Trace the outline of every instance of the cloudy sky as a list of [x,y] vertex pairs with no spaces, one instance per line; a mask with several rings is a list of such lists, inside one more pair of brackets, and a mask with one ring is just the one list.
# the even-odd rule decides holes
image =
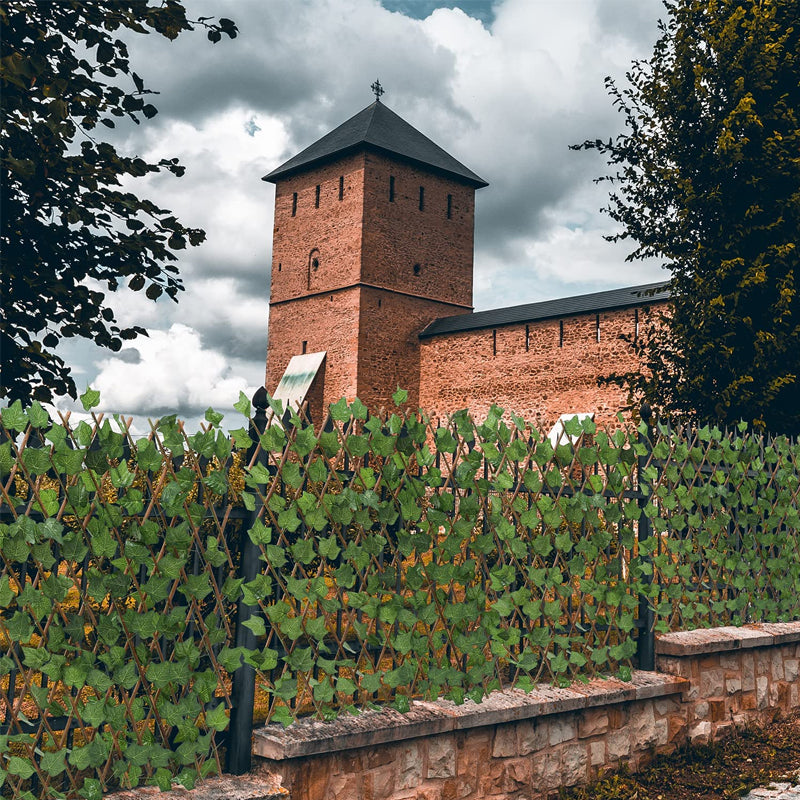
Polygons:
[[600,213],[608,190],[592,182],[605,168],[595,153],[568,151],[568,144],[615,135],[623,124],[603,89],[607,74],[622,81],[631,61],[651,54],[663,8],[658,0],[220,0],[188,0],[190,14],[232,17],[239,27],[239,37],[212,45],[199,30],[172,42],[153,36],[128,38],[133,67],[158,94],[153,101],[161,113],[145,124],[115,134],[119,149],[151,160],[177,156],[188,170],[180,180],[168,175],[137,179],[130,188],[174,211],[184,224],[206,229],[206,244],[189,250],[179,263],[186,289],[177,305],[165,298],[154,304],[137,292],[110,296],[121,324],[142,324],[151,332],[116,355],[82,343],[63,348],[81,390],[87,385],[100,389],[105,410],[148,417],[172,412],[196,421],[208,406],[228,410],[242,388],[250,394],[263,380],[266,350],[274,188],[260,177],[372,102],[370,84],[378,77],[387,91],[381,100],[491,184],[477,193],[474,306],[480,310],[648,282],[664,275],[657,265],[624,262],[629,248],[604,242],[603,235],[613,231],[612,220]]

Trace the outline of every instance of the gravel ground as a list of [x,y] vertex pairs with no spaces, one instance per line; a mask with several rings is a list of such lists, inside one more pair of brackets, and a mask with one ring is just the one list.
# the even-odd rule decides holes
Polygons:
[[768,788],[758,788],[753,790],[742,799],[744,800],[800,800],[800,784],[792,785],[789,783],[777,783]]

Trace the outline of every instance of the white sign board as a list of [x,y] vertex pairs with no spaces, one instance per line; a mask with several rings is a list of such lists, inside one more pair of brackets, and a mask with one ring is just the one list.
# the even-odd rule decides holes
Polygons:
[[273,399],[282,401],[284,410],[290,407],[297,410],[301,407],[307,396],[312,384],[320,369],[326,357],[326,351],[293,356],[290,361],[273,395]]
[[570,444],[574,444],[579,437],[572,436],[566,433],[564,423],[574,418],[581,422],[585,419],[594,420],[595,412],[587,413],[581,412],[579,413],[570,413],[562,414],[548,435],[549,441],[554,449],[559,445]]

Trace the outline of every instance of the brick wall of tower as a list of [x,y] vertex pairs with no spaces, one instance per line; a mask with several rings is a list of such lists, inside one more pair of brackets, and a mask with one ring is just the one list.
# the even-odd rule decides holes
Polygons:
[[398,386],[408,391],[408,405],[414,408],[419,406],[420,350],[419,332],[432,320],[458,312],[458,307],[408,296],[400,293],[368,288],[363,288],[361,292],[359,338],[358,397],[371,408],[393,408],[392,394]]
[[[419,381],[419,332],[434,319],[471,310],[474,189],[384,156],[362,152],[278,181],[276,191],[268,357],[266,387],[274,391],[291,357],[303,352],[327,351],[323,397],[325,404],[357,395],[372,408],[391,405],[391,394],[399,384],[409,391],[409,405],[417,405]],[[420,186],[425,194],[420,210]]]
[[[363,211],[364,155],[355,154],[307,172],[280,180],[276,186],[267,365],[265,386],[269,392],[274,391],[291,357],[303,353],[303,341],[307,352],[327,351],[323,402],[334,402],[342,396],[355,397],[358,347],[359,293],[357,288],[340,290],[359,281]],[[312,249],[320,262],[315,269],[311,262]]]
[[[384,156],[368,153],[365,161],[362,280],[367,283],[461,305],[470,310],[472,306],[474,211],[474,188]],[[420,203],[420,189],[423,193],[422,209]]]
[[[421,340],[419,405],[429,413],[443,415],[466,407],[480,418],[493,402],[548,430],[562,413],[595,412],[597,423],[614,424],[617,412],[626,404],[626,392],[615,386],[598,386],[598,377],[642,367],[630,347],[620,336],[634,334],[636,310],[630,308],[599,313],[599,342],[596,314],[591,313],[568,317],[436,336]],[[639,307],[639,324],[642,331],[665,307],[662,303]]]
[[[416,407],[419,396],[419,332],[435,318],[469,312],[472,300],[474,189],[386,156],[368,153],[365,158],[364,187],[364,213],[361,278],[363,282],[359,342],[358,395],[370,408],[391,407],[391,394],[398,385],[409,391],[408,404]],[[420,186],[424,192],[420,209]]]
[[[278,181],[276,187],[270,302],[281,301],[309,293],[350,285],[358,281],[361,263],[364,180],[364,154],[355,154],[323,166]],[[312,251],[317,251],[318,267],[312,265]],[[342,200],[338,198],[342,178]],[[317,186],[319,186],[319,202],[317,206]]]
[[266,387],[269,392],[274,391],[291,357],[302,353],[305,341],[305,353],[327,351],[322,398],[325,407],[343,397],[353,399],[357,394],[357,365],[360,298],[358,287],[314,295],[290,302],[271,305],[269,325],[270,332],[266,381]]

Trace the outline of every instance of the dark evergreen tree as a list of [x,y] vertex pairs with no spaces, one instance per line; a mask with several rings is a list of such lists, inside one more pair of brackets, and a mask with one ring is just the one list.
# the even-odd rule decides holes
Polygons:
[[800,2],[796,0],[666,0],[667,15],[651,59],[633,64],[623,90],[607,78],[610,97],[625,119],[626,131],[610,142],[588,141],[575,148],[596,149],[606,156],[613,173],[601,179],[613,182],[608,213],[623,227],[611,240],[631,239],[636,245],[628,260],[658,257],[670,272],[671,307],[666,317],[635,345],[647,369],[613,378],[629,387],[634,404],[645,400],[662,412],[688,415],[700,420],[734,424],[740,418],[775,431],[800,433],[800,62]]
[[183,226],[170,212],[119,187],[121,178],[166,170],[180,177],[184,169],[175,158],[154,163],[121,154],[100,136],[98,125],[114,128],[117,120],[127,118],[137,123],[158,113],[141,78],[131,68],[125,43],[116,36],[155,33],[172,40],[185,31],[203,26],[212,42],[237,35],[232,20],[189,19],[181,2],[169,0],[150,6],[146,0],[6,0],[0,5],[2,118],[0,145],[2,149],[2,232],[2,311],[0,325],[3,367],[0,396],[14,399],[49,401],[56,395],[77,395],[68,365],[53,350],[61,339],[78,336],[117,351],[125,340],[147,333],[139,326],[119,328],[104,293],[126,286],[154,300],[164,293],[174,300],[181,289],[174,252],[203,241],[204,231]]

